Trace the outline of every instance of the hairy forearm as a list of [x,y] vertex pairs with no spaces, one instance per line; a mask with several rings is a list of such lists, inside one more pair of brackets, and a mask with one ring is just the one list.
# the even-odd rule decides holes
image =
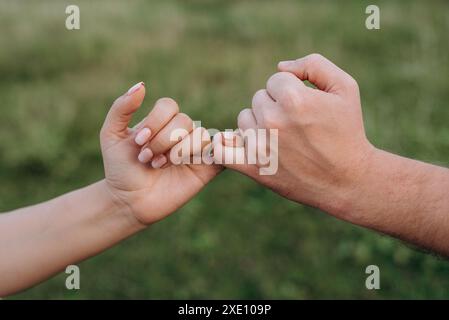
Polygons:
[[363,226],[394,236],[411,243],[444,255],[449,255],[449,169],[405,158],[379,150],[375,150],[368,164],[360,175],[350,198],[344,210],[344,219]]
[[39,282],[62,270],[68,265],[78,262],[102,251],[143,228],[127,210],[114,200],[103,180],[94,184],[44,203],[10,212],[0,215],[0,297],[16,292]]

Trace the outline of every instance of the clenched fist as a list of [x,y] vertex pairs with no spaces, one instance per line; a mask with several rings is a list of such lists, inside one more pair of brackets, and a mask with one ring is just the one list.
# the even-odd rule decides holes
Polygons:
[[[211,180],[221,171],[221,166],[202,164],[190,164],[172,165],[169,155],[170,151],[180,149],[185,143],[190,144],[191,137],[198,131],[207,133],[204,128],[194,128],[192,120],[185,114],[179,112],[179,107],[174,100],[167,98],[159,99],[149,114],[135,128],[127,128],[132,116],[142,104],[145,94],[145,86],[141,82],[115,101],[108,114],[101,132],[101,144],[105,170],[105,181],[109,191],[116,201],[141,223],[146,225],[158,221],[182,206],[195,195]],[[181,129],[187,134],[181,141],[173,140],[171,136],[172,132]],[[200,152],[207,146],[199,144],[200,150],[189,150],[193,153]]]
[[[353,78],[328,60],[316,53],[303,58],[279,63],[278,68],[280,72],[276,73],[269,78],[264,89],[257,91],[252,100],[252,108],[242,110],[238,117],[238,126],[241,132],[245,132],[249,129],[277,129],[277,146],[270,146],[271,151],[278,154],[278,171],[273,175],[260,175],[259,163],[231,164],[222,163],[249,176],[289,199],[325,210],[343,218],[343,209],[350,200],[354,190],[357,186],[357,180],[363,173],[368,160],[376,149],[369,142],[365,136],[358,85]],[[228,139],[229,135],[222,135],[220,143],[215,142],[215,156],[220,157],[232,149],[236,154],[244,148],[246,155],[259,151],[249,150],[247,143],[240,146]],[[314,88],[305,85],[306,80],[313,84]]]

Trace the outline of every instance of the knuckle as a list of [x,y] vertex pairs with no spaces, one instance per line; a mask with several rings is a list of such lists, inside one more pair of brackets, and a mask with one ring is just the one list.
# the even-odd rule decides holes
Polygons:
[[209,132],[206,128],[202,127],[198,128],[200,129],[202,139],[208,141],[208,143],[211,139],[210,133]]
[[276,109],[270,108],[268,108],[264,110],[264,116],[263,123],[264,127],[269,128],[280,128],[284,126],[283,117],[281,112],[278,111],[281,111]]
[[264,119],[264,124],[266,128],[278,129],[283,127],[283,123],[280,118],[281,117],[274,115],[276,116],[271,116]]
[[289,72],[277,72],[270,76],[270,77],[267,82],[267,87],[268,87],[275,82],[283,81],[286,79],[290,78],[294,78],[293,74],[292,74]]
[[[259,89],[254,95],[252,99],[252,104],[253,106],[257,104],[261,101],[261,97],[262,98],[266,95],[266,91],[263,89]],[[243,109],[242,112],[244,111]]]
[[313,53],[309,55],[308,54],[306,61],[311,65],[323,62],[325,59],[321,54],[317,53]]
[[181,126],[191,128],[189,127],[193,127],[193,121],[187,114],[183,113],[178,113],[176,116],[176,118],[179,122]]
[[297,107],[301,105],[302,105],[303,100],[299,92],[296,88],[289,87],[285,87],[282,92],[280,99],[279,103],[280,102],[282,106],[289,107]]
[[238,115],[237,117],[237,121],[239,124],[241,120],[242,121],[246,116],[246,112],[247,113],[249,109],[248,108],[244,108],[246,109],[241,110]]
[[176,101],[171,98],[165,97],[164,97],[157,100],[156,104],[159,108],[163,108],[166,112],[169,112],[173,114],[177,114],[179,111],[179,107]]
[[347,86],[349,89],[357,91],[359,90],[359,86],[356,80],[352,77],[348,75],[348,79],[346,80]]
[[246,108],[242,110],[241,110],[237,118],[239,119],[244,117],[250,112],[252,112],[250,108]]
[[245,128],[251,125],[251,122],[250,122],[253,117],[253,112],[251,109],[247,108],[245,109],[243,109],[239,114],[237,118],[237,124],[239,128]]
[[276,72],[278,73],[275,73],[269,77],[266,83],[266,88],[270,88],[270,87],[272,84],[280,79],[280,76],[281,72]]

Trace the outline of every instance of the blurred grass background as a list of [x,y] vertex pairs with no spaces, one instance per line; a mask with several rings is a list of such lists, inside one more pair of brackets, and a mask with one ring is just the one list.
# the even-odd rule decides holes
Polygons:
[[[378,146],[406,156],[445,165],[449,157],[449,1],[374,1],[381,8],[381,31],[368,31],[365,27],[365,7],[373,1],[171,1],[54,1],[0,0],[0,212],[43,201],[100,179],[103,175],[98,133],[111,102],[135,82],[145,81],[150,92],[137,118],[144,117],[157,97],[170,96],[179,102],[182,110],[209,127],[222,129],[235,127],[238,112],[250,103],[253,92],[264,86],[279,60],[295,58],[314,52],[322,53],[354,76],[361,87],[366,127],[370,140]],[[419,252],[387,237],[341,222],[318,211],[285,200],[236,173],[226,171],[179,212],[110,250],[81,264],[81,291],[65,290],[65,273],[11,298],[157,298],[270,298],[283,299],[326,298],[449,298],[449,264],[439,258]],[[81,12],[81,31],[65,30],[65,6],[79,4]],[[381,290],[369,291],[365,288],[365,267],[370,264],[379,265],[381,272]]]

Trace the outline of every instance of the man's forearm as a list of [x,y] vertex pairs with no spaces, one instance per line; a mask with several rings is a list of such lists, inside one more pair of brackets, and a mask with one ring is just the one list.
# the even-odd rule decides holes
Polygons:
[[129,213],[127,208],[114,201],[113,196],[109,192],[103,180],[94,184],[44,203],[0,215],[0,296],[11,294],[43,280],[63,269],[68,265],[85,259],[102,251],[143,228],[141,224]]
[[345,206],[343,218],[352,222],[399,238],[425,248],[444,254],[449,256],[449,169],[405,158],[379,150],[374,152],[365,171],[360,174],[349,201]]

